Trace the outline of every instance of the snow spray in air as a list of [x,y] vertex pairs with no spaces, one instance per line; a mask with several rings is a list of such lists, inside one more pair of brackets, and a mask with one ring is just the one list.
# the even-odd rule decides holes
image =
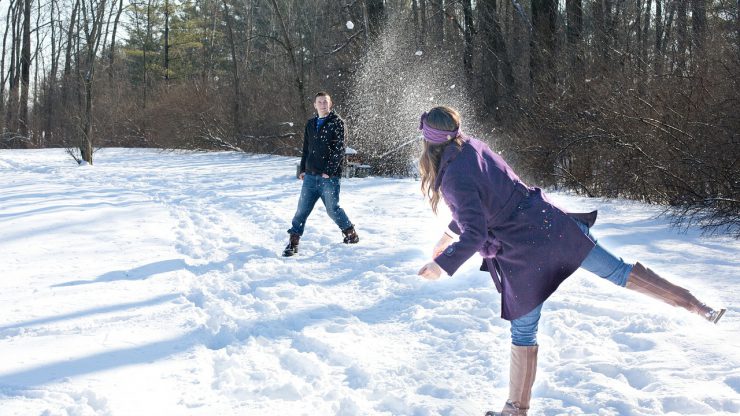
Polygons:
[[397,15],[389,17],[379,35],[370,41],[369,48],[352,81],[346,115],[349,125],[348,129],[350,146],[360,151],[378,174],[395,175],[413,175],[414,163],[420,152],[421,136],[418,130],[420,114],[435,106],[444,105],[456,108],[464,117],[464,131],[473,133],[475,129],[472,104],[468,98],[462,62],[462,44],[436,45],[429,42],[425,45],[418,44],[408,16]]

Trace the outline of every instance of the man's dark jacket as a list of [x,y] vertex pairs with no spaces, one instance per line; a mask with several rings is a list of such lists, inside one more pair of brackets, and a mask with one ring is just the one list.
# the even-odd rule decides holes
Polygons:
[[308,120],[305,127],[303,149],[300,168],[301,172],[310,173],[320,175],[324,173],[333,177],[337,177],[341,176],[343,158],[345,150],[344,140],[345,136],[345,129],[344,122],[333,110],[327,116],[322,126],[317,130],[317,125],[318,115]]

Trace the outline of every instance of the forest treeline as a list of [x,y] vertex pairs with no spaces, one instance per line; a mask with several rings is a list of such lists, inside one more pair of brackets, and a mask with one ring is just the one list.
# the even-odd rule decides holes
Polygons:
[[567,188],[590,196],[621,197],[663,204],[679,226],[698,224],[708,231],[740,235],[740,86],[740,0],[254,0],[2,0],[1,40],[0,148],[65,147],[79,161],[93,162],[94,148],[113,146],[229,150],[296,155],[316,91],[328,90],[348,125],[348,142],[378,174],[407,174],[418,147],[418,115],[433,105],[450,104],[463,111],[464,130],[489,142],[534,184]]

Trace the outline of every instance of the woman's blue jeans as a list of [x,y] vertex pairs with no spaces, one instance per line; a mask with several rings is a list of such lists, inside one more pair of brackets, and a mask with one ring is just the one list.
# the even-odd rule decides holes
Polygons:
[[[595,246],[581,264],[581,268],[589,271],[619,286],[626,287],[627,280],[633,266],[632,264],[626,263],[620,258],[608,251],[597,242]],[[538,344],[536,338],[541,311],[543,304],[540,304],[533,310],[521,317],[511,321],[511,331],[512,343],[517,346],[533,346]],[[581,229],[595,241],[597,241],[591,234],[586,225],[576,221]]]
[[340,181],[339,177],[324,178],[320,175],[310,174],[306,174],[303,179],[303,183],[299,200],[297,210],[292,221],[292,226],[287,232],[294,234],[303,235],[306,222],[315,205],[319,198],[321,199],[329,216],[337,225],[342,231],[353,226],[345,212],[339,205]]

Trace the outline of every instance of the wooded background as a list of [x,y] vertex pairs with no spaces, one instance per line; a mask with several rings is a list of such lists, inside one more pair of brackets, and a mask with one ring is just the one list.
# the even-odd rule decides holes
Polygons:
[[406,174],[418,148],[418,115],[434,105],[453,105],[463,112],[463,129],[491,143],[531,184],[566,187],[591,196],[622,197],[663,204],[679,225],[699,224],[708,232],[726,232],[740,238],[740,87],[740,0],[217,0],[2,0],[0,82],[0,147],[17,148],[65,147],[80,161],[92,162],[95,147],[121,146],[231,150],[298,155],[305,121],[312,114],[312,98],[319,89],[329,91],[348,126],[348,141],[379,174]]

